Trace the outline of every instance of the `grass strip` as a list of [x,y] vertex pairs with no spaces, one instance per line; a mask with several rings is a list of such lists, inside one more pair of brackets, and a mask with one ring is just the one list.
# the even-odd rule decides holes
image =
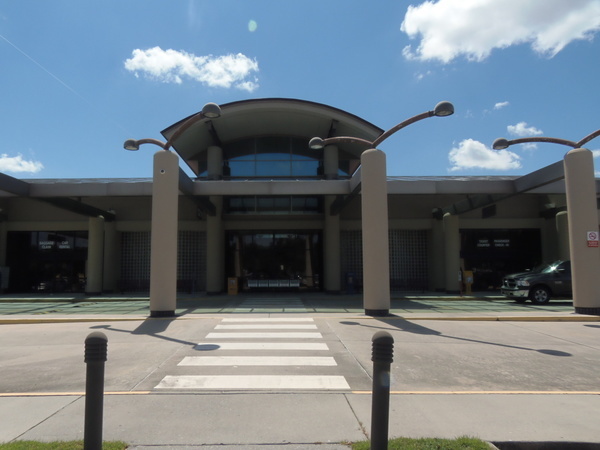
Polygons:
[[[83,441],[59,441],[49,442],[27,441],[15,441],[8,443],[0,443],[0,450],[83,450],[84,446]],[[128,448],[128,444],[124,442],[103,442],[103,450],[124,450]]]
[[[397,438],[389,440],[388,450],[491,450],[488,443],[479,439],[465,436],[454,439],[424,438],[417,439],[411,438]],[[352,444],[352,450],[370,450],[370,441],[360,441]]]

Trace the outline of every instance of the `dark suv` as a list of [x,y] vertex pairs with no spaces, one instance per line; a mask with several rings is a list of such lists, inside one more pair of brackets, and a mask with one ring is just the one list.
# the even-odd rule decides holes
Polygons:
[[548,303],[551,297],[572,297],[571,266],[570,261],[559,261],[548,264],[539,266],[527,272],[511,274],[504,277],[502,282],[501,293],[508,298],[514,299],[520,303],[524,303],[529,299],[536,304],[543,304]]

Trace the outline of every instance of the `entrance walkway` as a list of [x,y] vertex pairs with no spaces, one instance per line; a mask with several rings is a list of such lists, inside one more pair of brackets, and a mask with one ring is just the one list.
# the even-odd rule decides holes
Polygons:
[[[176,315],[183,316],[190,314],[257,313],[288,313],[292,314],[309,313],[327,313],[364,315],[362,295],[332,295],[310,292],[312,293],[260,293],[210,296],[202,295],[180,295],[177,301]],[[502,296],[485,293],[475,293],[470,296],[451,296],[443,294],[421,293],[396,293],[392,295],[390,314],[404,317],[426,315],[428,318],[462,316],[530,315],[534,313],[545,315],[569,315],[574,313],[572,300],[555,300],[546,305],[535,305],[531,303],[519,304]],[[88,296],[81,294],[74,294],[69,296],[0,295],[0,316],[31,316],[40,318],[56,316],[95,315],[149,316],[149,298],[145,296],[118,296],[114,295]]]

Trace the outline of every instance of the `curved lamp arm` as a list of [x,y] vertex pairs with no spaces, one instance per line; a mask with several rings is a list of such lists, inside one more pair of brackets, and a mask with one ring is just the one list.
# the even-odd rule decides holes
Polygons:
[[573,148],[578,148],[578,143],[568,140],[558,138],[544,137],[528,137],[526,138],[520,138],[512,140],[508,140],[504,138],[499,138],[495,140],[492,146],[494,150],[500,150],[505,149],[512,145],[527,143],[538,143],[542,142],[549,143],[554,143],[572,147]]
[[309,142],[309,148],[316,150],[321,149],[328,145],[333,144],[344,142],[349,143],[358,143],[366,145],[368,147],[372,146],[372,142],[364,139],[354,137],[344,136],[340,136],[338,137],[333,137],[324,139],[317,137],[312,138]]
[[312,149],[321,149],[327,145],[341,142],[365,144],[367,146],[371,148],[376,148],[383,141],[401,129],[416,122],[433,116],[442,117],[448,116],[454,114],[454,107],[451,102],[442,101],[435,106],[434,110],[423,113],[410,118],[402,122],[383,133],[372,142],[361,138],[342,136],[323,139],[318,137],[312,138],[309,143],[309,147]]
[[126,140],[124,144],[124,149],[132,151],[136,151],[139,150],[139,146],[145,144],[153,144],[158,146],[167,151],[166,143],[152,138],[148,138],[144,139],[137,140],[131,139]]
[[452,115],[454,112],[454,107],[451,102],[444,101],[438,103],[433,110],[420,114],[408,119],[393,127],[379,136],[378,138],[373,141],[373,148],[375,148],[383,141],[401,129],[418,121],[431,117],[444,117]]
[[558,138],[544,137],[535,137],[521,138],[512,140],[508,140],[504,138],[499,138],[494,141],[492,147],[495,150],[500,150],[505,149],[512,145],[526,143],[536,143],[540,142],[547,143],[553,143],[568,146],[574,148],[580,148],[588,142],[597,137],[600,136],[600,129],[593,132],[578,142]]
[[126,140],[124,144],[124,149],[134,151],[139,150],[139,146],[143,144],[148,144],[148,143],[156,145],[167,151],[178,138],[195,123],[205,118],[212,119],[220,117],[221,113],[220,107],[214,103],[208,103],[203,107],[202,111],[190,117],[178,127],[167,142],[163,142],[156,139],[149,138],[137,140],[131,139]]
[[592,133],[591,133],[587,136],[581,140],[577,143],[578,147],[580,148],[588,142],[597,137],[600,136],[600,129]]

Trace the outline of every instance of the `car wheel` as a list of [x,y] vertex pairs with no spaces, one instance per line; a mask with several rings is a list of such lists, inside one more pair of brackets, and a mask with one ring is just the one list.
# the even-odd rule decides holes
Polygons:
[[549,302],[550,298],[550,291],[546,287],[538,286],[531,289],[529,297],[534,304],[545,304]]

